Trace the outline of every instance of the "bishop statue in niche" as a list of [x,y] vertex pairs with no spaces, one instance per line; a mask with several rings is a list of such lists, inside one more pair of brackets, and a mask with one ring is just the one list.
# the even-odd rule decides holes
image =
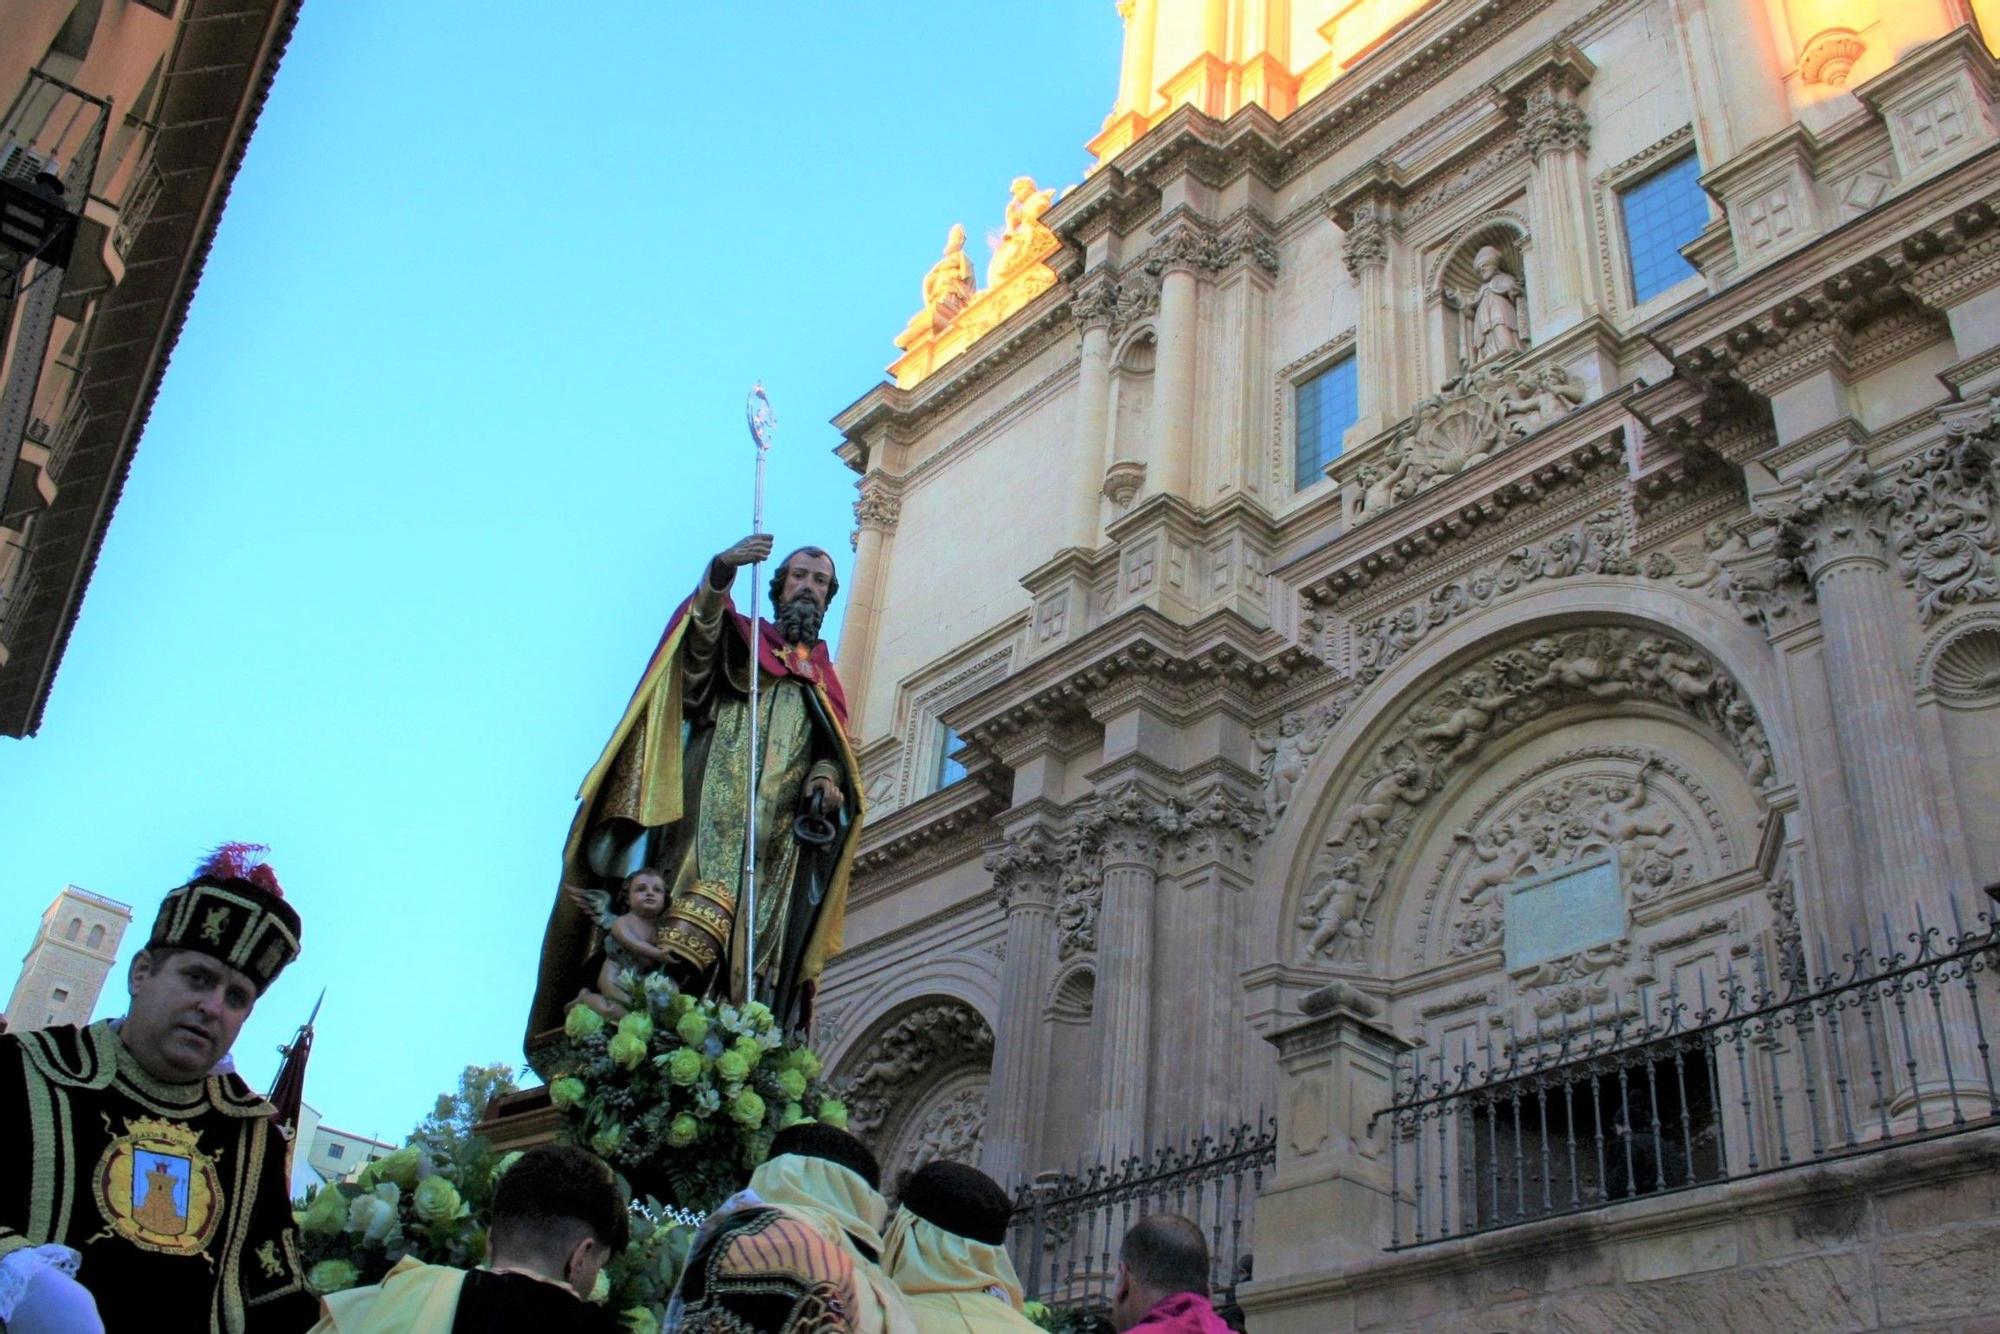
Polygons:
[[1441,292],[1446,305],[1460,314],[1460,365],[1465,371],[1522,350],[1520,308],[1525,292],[1520,278],[1506,268],[1500,248],[1487,243],[1476,252],[1472,263],[1480,285],[1469,292],[1447,286]]

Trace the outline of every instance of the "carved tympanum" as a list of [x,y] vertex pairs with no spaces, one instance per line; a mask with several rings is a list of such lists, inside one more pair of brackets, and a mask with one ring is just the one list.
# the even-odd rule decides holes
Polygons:
[[862,1052],[845,1064],[855,1072],[839,1084],[850,1111],[850,1127],[863,1137],[881,1128],[901,1098],[949,1069],[968,1064],[990,1066],[994,1035],[984,1019],[973,1010],[958,1002],[940,1002],[918,1007],[881,1032]]

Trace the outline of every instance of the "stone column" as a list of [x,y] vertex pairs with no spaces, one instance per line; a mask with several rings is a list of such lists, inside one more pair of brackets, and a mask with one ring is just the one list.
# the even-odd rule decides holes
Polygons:
[[1154,379],[1153,453],[1148,463],[1145,491],[1187,497],[1196,407],[1198,291],[1197,269],[1207,259],[1207,239],[1192,226],[1182,225],[1163,239],[1148,267],[1157,269],[1161,283],[1160,306],[1156,329],[1157,355]]
[[1586,170],[1590,121],[1575,99],[1594,71],[1587,59],[1566,43],[1507,90],[1533,161],[1529,206],[1535,261],[1528,285],[1532,337],[1540,343],[1599,309],[1591,205]]
[[[1384,1026],[1380,1003],[1346,983],[1336,982],[1307,994],[1301,1001],[1302,1019],[1267,1036],[1278,1051],[1277,1159],[1273,1177],[1260,1199],[1255,1225],[1256,1283],[1241,1295],[1254,1327],[1265,1328],[1257,1289],[1272,1286],[1282,1295],[1288,1278],[1339,1268],[1342,1264],[1378,1260],[1391,1239],[1392,1173],[1390,1124],[1374,1115],[1393,1103],[1396,1061],[1413,1046]],[[1293,1328],[1274,1310],[1272,1328]]]
[[900,480],[878,471],[868,473],[859,483],[860,496],[853,505],[857,527],[851,537],[855,556],[846,615],[843,624],[837,671],[848,691],[848,724],[851,737],[864,737],[866,685],[900,507]]
[[1088,469],[1089,481],[1074,481],[1075,493],[1068,498],[1071,507],[1067,543],[1087,550],[1095,548],[1099,537],[1099,501],[1102,494],[1102,469],[1107,471],[1114,460],[1108,434],[1110,391],[1110,332],[1116,309],[1116,285],[1108,275],[1100,274],[1079,288],[1071,306],[1079,327],[1079,363],[1074,423],[1074,455],[1081,469]]
[[1780,59],[1765,6],[1732,0],[1670,0],[1675,32],[1688,75],[1696,141],[1703,169],[1719,167],[1746,146],[1783,128],[1793,116],[1782,78],[1790,63]]
[[1100,1154],[1110,1158],[1146,1149],[1148,1138],[1148,1090],[1152,1059],[1154,911],[1160,837],[1153,802],[1130,791],[1101,803],[1092,815],[1100,837],[1102,884],[1096,935],[1095,1050],[1099,1085],[1097,1143]]
[[1862,880],[1868,900],[1855,926],[1874,938],[1884,913],[1902,930],[1909,921],[1912,902],[1920,897],[1938,905],[1952,886],[1950,863],[1901,646],[1909,614],[1890,572],[1885,489],[1857,453],[1850,453],[1808,477],[1794,497],[1764,511],[1779,526],[1778,549],[1807,580],[1817,600],[1835,732],[1865,865]]
[[1010,1189],[1026,1180],[1036,1165],[1028,1161],[1037,1144],[1036,1130],[1044,1112],[1049,1037],[1042,1016],[1056,954],[1054,912],[1060,869],[1055,840],[1039,829],[1033,828],[989,848],[984,864],[993,875],[995,895],[1007,922],[999,1020],[981,1156],[983,1170]]

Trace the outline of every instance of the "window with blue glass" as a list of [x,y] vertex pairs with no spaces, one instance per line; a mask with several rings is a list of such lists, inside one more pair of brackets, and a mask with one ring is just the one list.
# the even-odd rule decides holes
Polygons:
[[936,768],[934,775],[933,790],[941,789],[966,777],[967,772],[964,766],[953,758],[953,754],[962,744],[958,734],[951,728],[940,723]]
[[1344,435],[1359,417],[1356,360],[1351,354],[1295,386],[1295,451],[1294,490],[1301,490],[1324,478],[1324,469],[1340,454]]
[[1642,303],[1696,273],[1679,250],[1697,237],[1710,221],[1707,197],[1697,181],[1702,170],[1697,155],[1690,153],[1619,191],[1635,303]]

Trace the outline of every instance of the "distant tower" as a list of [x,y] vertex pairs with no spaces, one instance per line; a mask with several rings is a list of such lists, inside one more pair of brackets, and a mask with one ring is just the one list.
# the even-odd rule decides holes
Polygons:
[[88,1023],[131,917],[130,906],[68,885],[44,912],[40,931],[26,957],[5,1014],[9,1029],[16,1032],[56,1025]]

